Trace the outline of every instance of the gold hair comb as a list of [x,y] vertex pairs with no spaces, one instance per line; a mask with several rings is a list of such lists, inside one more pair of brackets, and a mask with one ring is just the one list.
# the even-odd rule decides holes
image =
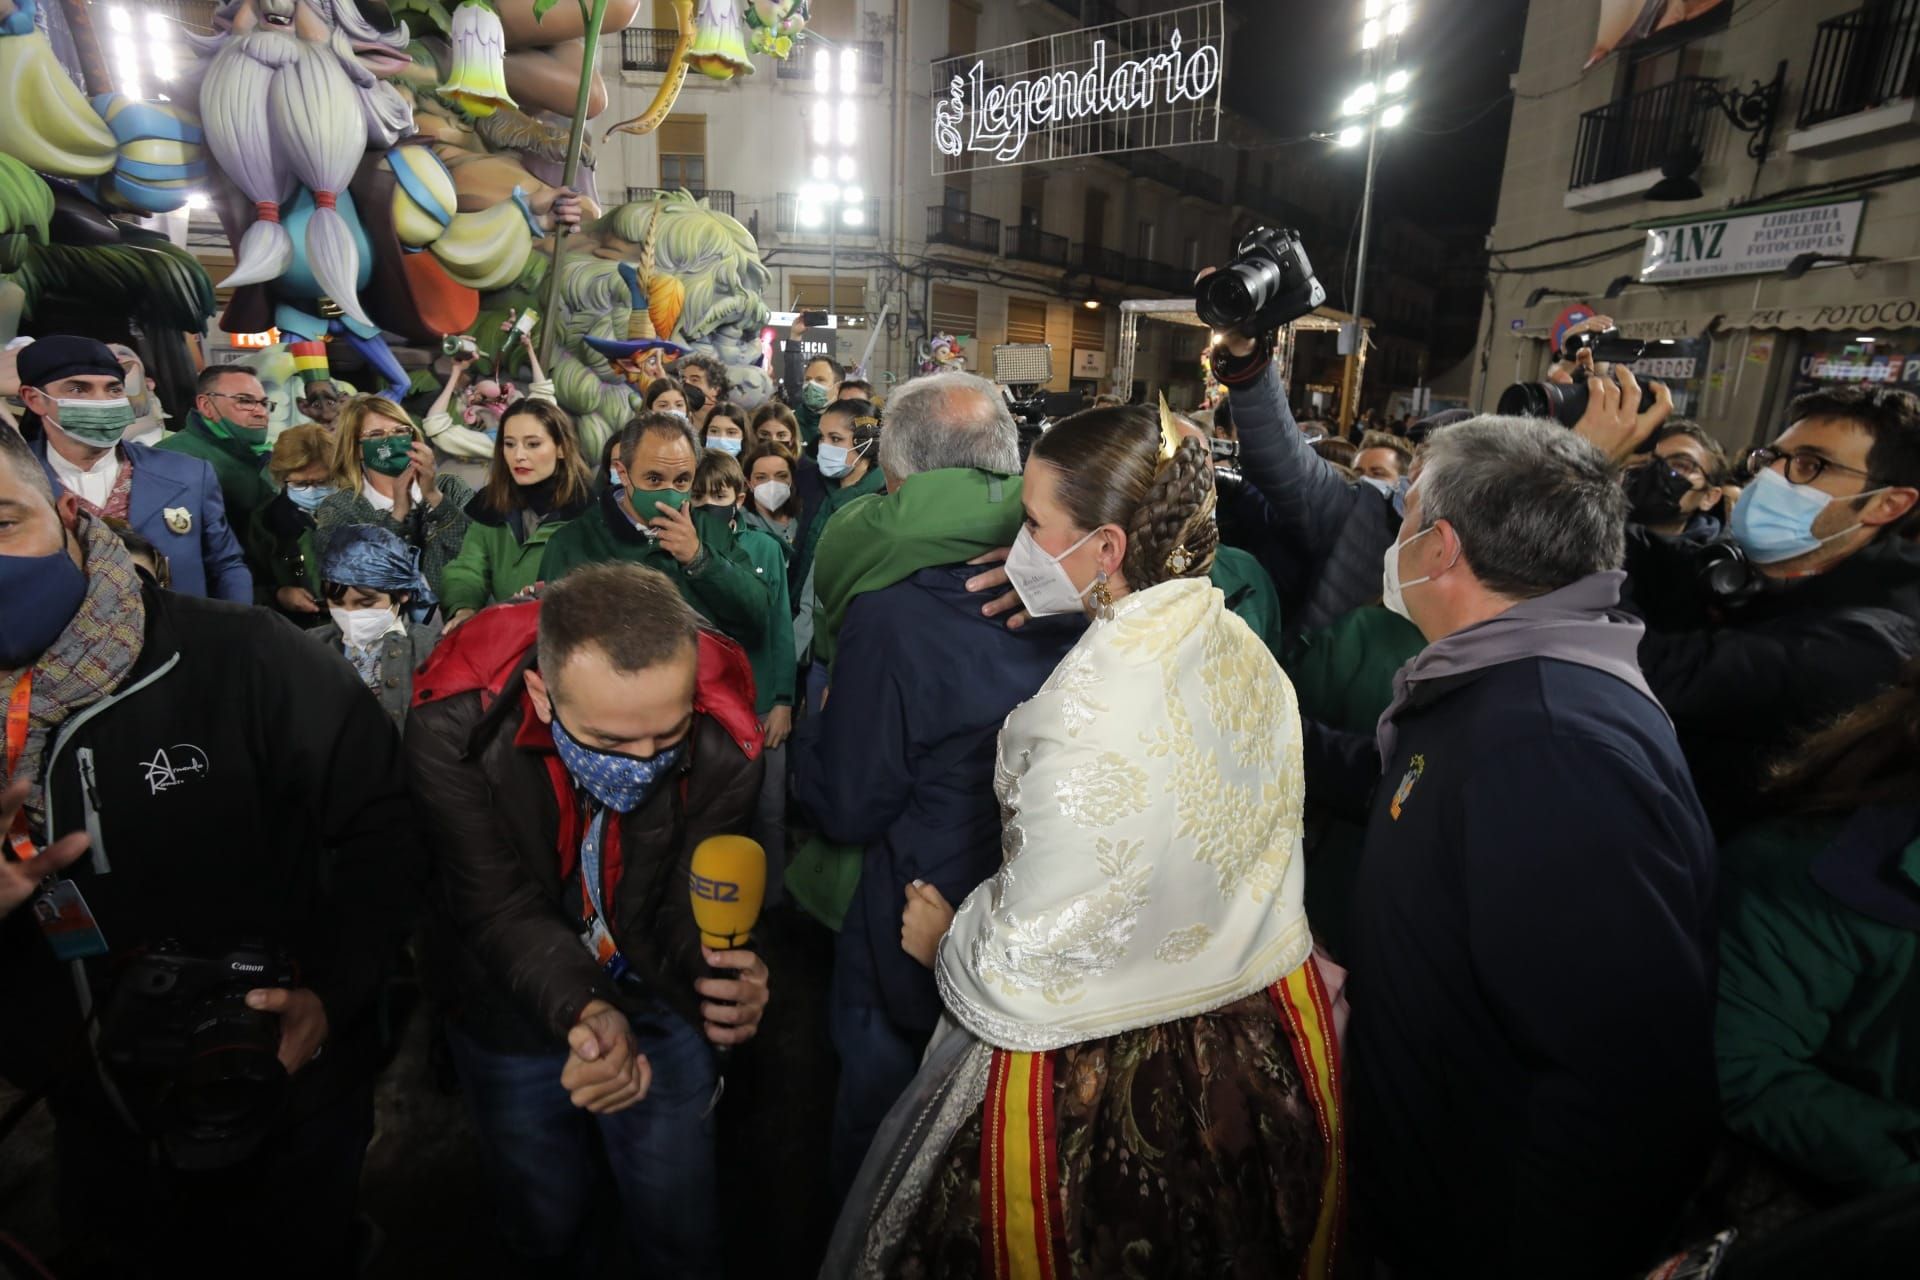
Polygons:
[[1171,461],[1177,452],[1181,438],[1163,391],[1158,398],[1159,419],[1161,430],[1161,442],[1159,457],[1162,463]]

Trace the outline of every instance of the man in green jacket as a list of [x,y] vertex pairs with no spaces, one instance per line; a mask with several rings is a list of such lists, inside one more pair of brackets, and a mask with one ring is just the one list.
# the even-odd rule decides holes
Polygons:
[[692,428],[677,416],[649,412],[631,421],[621,434],[614,455],[616,485],[602,494],[596,508],[571,521],[548,540],[540,577],[552,583],[581,565],[615,561],[642,564],[668,575],[683,597],[712,624],[750,651],[764,638],[771,592],[725,522],[687,507],[696,472],[698,449]]
[[[195,406],[183,429],[166,437],[155,447],[203,459],[211,466],[222,491],[230,526],[236,530],[252,530],[255,513],[273,498],[276,491],[263,469],[270,449],[267,438],[271,404],[258,377],[245,367],[211,364],[197,378]],[[248,559],[257,584],[271,583],[271,575],[259,560],[249,538]]]

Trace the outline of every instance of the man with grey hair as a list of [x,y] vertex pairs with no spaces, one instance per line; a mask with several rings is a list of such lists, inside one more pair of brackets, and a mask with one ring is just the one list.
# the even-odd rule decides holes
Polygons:
[[[1482,417],[1436,432],[1408,496],[1403,531],[1385,554],[1382,583],[1386,606],[1414,622],[1429,643],[1395,677],[1393,698],[1363,756],[1372,792],[1355,899],[1347,1051],[1356,1220],[1365,1242],[1395,1274],[1450,1274],[1472,1257],[1491,1274],[1516,1275],[1544,1264],[1557,1275],[1622,1275],[1651,1262],[1705,1165],[1716,1110],[1711,1034],[1713,842],[1671,724],[1636,664],[1642,624],[1618,609],[1627,501],[1609,459],[1570,431],[1538,420]],[[1314,751],[1308,789],[1338,777]]]
[[1016,428],[995,384],[970,374],[945,373],[914,379],[893,392],[878,449],[888,491],[858,499],[835,514],[818,544],[815,653],[832,664],[832,696],[792,739],[793,793],[822,835],[803,849],[788,872],[788,891],[810,914],[838,930],[829,1028],[842,1065],[828,1170],[836,1193],[844,1195],[878,1126],[914,1073],[941,1009],[924,935],[906,936],[907,909],[936,916],[964,899],[1000,862],[1000,821],[992,786],[996,736],[1008,711],[1035,693],[1083,630],[1084,618],[1044,618],[1012,631],[984,613],[967,588],[969,560],[1012,543],[1023,519]]

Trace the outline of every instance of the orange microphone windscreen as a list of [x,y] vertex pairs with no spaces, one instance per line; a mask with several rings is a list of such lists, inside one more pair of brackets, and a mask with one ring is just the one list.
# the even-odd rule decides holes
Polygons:
[[765,895],[766,859],[762,845],[744,836],[726,835],[704,839],[693,852],[688,878],[694,917],[704,945],[716,949],[734,949],[748,944]]

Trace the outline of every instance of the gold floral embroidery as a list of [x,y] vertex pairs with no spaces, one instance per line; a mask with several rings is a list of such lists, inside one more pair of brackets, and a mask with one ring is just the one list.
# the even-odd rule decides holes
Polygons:
[[1212,938],[1213,930],[1203,922],[1169,932],[1155,950],[1154,957],[1164,963],[1173,964],[1183,963],[1198,956]]
[[1058,911],[1024,918],[1002,912],[976,940],[972,957],[977,972],[1012,995],[1036,990],[1050,1003],[1071,1003],[1087,980],[1113,967],[1125,956],[1143,909],[1148,905],[1151,864],[1143,860],[1139,841],[1112,841],[1102,838],[1095,841],[1096,865],[1108,879],[1103,888],[1075,897]]
[[1090,829],[1105,828],[1142,810],[1148,802],[1148,778],[1144,771],[1116,752],[1109,751],[1072,769],[1055,784],[1055,798],[1063,814],[1081,827]]

